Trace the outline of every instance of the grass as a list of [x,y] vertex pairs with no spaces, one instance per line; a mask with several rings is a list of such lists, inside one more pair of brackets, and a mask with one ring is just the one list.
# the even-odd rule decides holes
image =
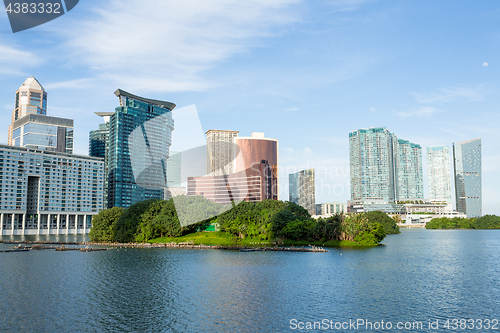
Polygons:
[[273,246],[277,244],[280,246],[306,246],[311,245],[333,247],[359,247],[360,245],[353,241],[302,241],[286,240],[278,242],[274,240],[261,240],[257,238],[248,237],[240,240],[238,237],[222,232],[210,232],[202,231],[179,237],[163,237],[150,240],[149,243],[169,243],[192,242],[196,245],[202,244],[207,245],[234,246],[260,247],[267,246]]

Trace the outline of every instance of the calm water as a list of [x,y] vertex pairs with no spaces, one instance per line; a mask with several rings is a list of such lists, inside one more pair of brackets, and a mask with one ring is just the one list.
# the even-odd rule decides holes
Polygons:
[[[217,251],[213,250],[123,249],[89,253],[74,252],[34,251],[22,253],[0,253],[0,331],[11,332],[273,332],[291,331],[290,320],[295,319],[299,322],[316,322],[326,319],[338,322],[361,319],[373,322],[388,321],[394,325],[398,322],[423,321],[423,329],[391,329],[395,332],[430,332],[445,331],[442,326],[447,318],[500,319],[500,231],[445,230],[405,230],[399,235],[389,235],[384,242],[385,246],[368,249],[330,249],[330,253],[298,253]],[[440,330],[428,330],[428,320],[439,320]],[[354,332],[383,331],[364,327],[342,331]],[[0,245],[1,250],[13,245]]]

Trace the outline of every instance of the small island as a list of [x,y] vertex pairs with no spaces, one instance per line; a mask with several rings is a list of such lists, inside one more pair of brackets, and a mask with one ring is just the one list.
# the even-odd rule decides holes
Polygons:
[[451,218],[445,217],[435,218],[430,221],[426,224],[426,229],[500,229],[500,217],[495,215],[485,215],[479,218],[463,218],[457,217]]
[[[388,215],[379,211],[357,214],[337,214],[327,218],[313,219],[305,209],[294,203],[277,200],[266,200],[259,202],[242,202],[234,206],[221,205],[199,196],[182,196],[167,200],[150,200],[139,202],[126,209],[115,207],[104,210],[94,217],[91,231],[89,235],[92,242],[109,243],[183,243],[240,247],[277,246],[342,246],[346,247],[377,246],[389,234],[396,234],[400,232],[396,222]],[[182,227],[179,220],[197,222]]]

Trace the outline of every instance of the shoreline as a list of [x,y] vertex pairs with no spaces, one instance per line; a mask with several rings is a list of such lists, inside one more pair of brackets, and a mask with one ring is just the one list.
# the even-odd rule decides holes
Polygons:
[[27,240],[21,241],[12,241],[0,240],[0,244],[33,244],[56,245],[75,245],[90,246],[88,245],[97,246],[108,246],[118,248],[172,248],[212,250],[243,250],[264,251],[287,252],[330,252],[320,247],[293,247],[293,245],[290,247],[259,247],[237,246],[206,245],[202,244],[197,245],[184,243],[107,243],[85,242],[71,242],[49,241],[31,241]]

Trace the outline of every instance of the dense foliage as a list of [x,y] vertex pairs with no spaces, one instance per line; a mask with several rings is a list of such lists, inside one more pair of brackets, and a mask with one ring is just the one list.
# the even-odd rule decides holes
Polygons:
[[395,220],[385,213],[380,211],[371,211],[373,212],[368,212],[365,214],[367,219],[368,219],[369,223],[377,223],[383,226],[387,234],[399,234],[400,230]]
[[426,229],[500,229],[500,217],[495,215],[486,215],[479,218],[470,218],[470,219],[459,217],[450,218],[446,217],[435,218],[426,224]]
[[93,228],[90,235],[92,241],[109,242],[144,242],[161,237],[179,237],[194,232],[197,226],[216,223],[222,232],[240,239],[247,238],[263,240],[273,240],[277,239],[299,241],[352,241],[359,245],[370,246],[376,245],[389,233],[400,233],[394,221],[387,214],[380,212],[346,215],[338,214],[328,218],[313,219],[305,209],[294,203],[275,200],[265,200],[257,203],[243,202],[233,207],[218,204],[200,197],[181,196],[167,201],[159,200],[150,200],[137,203],[125,210],[114,208],[102,211],[93,219]]

